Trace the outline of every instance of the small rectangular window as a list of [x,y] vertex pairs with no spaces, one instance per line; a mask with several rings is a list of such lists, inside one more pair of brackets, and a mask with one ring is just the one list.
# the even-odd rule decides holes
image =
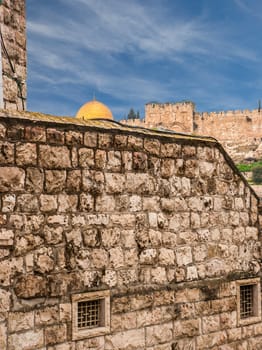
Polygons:
[[254,316],[254,285],[242,285],[244,286],[240,286],[240,317],[241,319],[250,317]]
[[74,295],[72,296],[72,300],[73,304],[72,311],[73,315],[72,316],[73,324],[72,328],[73,340],[81,339],[90,337],[97,336],[110,332],[110,296],[109,291],[99,291],[97,292],[93,292]]
[[257,322],[261,320],[261,311],[260,278],[254,278],[253,279],[243,280],[237,281],[237,299],[238,321],[238,325],[242,325],[249,324]]

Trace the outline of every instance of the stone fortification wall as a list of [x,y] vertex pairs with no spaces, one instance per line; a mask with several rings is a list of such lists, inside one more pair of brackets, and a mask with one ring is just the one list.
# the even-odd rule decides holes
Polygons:
[[227,151],[234,160],[238,162],[246,158],[251,158],[262,159],[262,112],[258,110],[250,110],[238,111],[240,110],[221,112],[199,113],[195,111],[194,103],[190,102],[183,102],[181,103],[148,103],[145,107],[145,119],[142,121],[138,120],[132,121],[121,121],[125,124],[136,126],[142,126],[150,128],[157,128],[161,127],[178,132],[193,133],[197,135],[205,135],[214,137],[221,142]]
[[2,54],[2,64],[3,104],[2,108],[16,110],[21,110],[26,109],[26,34],[25,11],[25,0],[19,0],[15,1],[3,0],[0,5],[0,23],[4,48],[2,47],[1,56]]
[[[257,198],[242,177],[237,173],[220,146],[216,142],[182,136],[171,137],[163,133],[136,131],[104,122],[88,123],[77,121],[83,126],[53,121],[49,116],[41,121],[7,117],[0,117],[0,190],[1,194],[0,229],[0,349],[5,350],[37,349],[46,350],[128,350],[241,349],[262,349],[262,317],[245,324],[239,323],[236,280],[260,276],[261,243],[258,228]],[[99,290],[109,290],[111,300],[110,315],[110,330],[105,334],[77,340],[72,340],[72,299],[73,295]]]
[[184,132],[191,133],[193,130],[193,120],[194,104],[191,102],[180,102],[178,103],[147,103],[145,106],[145,122],[148,127],[154,127],[161,126],[173,129],[179,132]]

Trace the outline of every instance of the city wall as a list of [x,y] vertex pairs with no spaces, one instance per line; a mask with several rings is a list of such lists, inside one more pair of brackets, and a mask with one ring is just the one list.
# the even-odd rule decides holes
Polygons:
[[1,39],[2,75],[3,99],[3,103],[2,108],[13,110],[26,110],[26,67],[27,63],[26,52],[26,32],[25,9],[25,0],[20,0],[16,1],[2,0],[0,6],[0,22],[2,38]]
[[[261,243],[258,220],[258,199],[219,144],[211,139],[170,134],[140,129],[134,129],[108,122],[86,122],[27,113],[11,117],[2,113],[0,117],[0,190],[1,194],[0,231],[0,350],[85,350],[145,350],[262,349],[262,329],[261,312],[248,319],[242,320],[239,313],[239,285],[255,277],[260,289],[261,259]],[[81,335],[74,323],[83,321],[74,317],[74,299],[88,294],[109,295],[110,304],[106,303],[107,327],[99,327],[97,334]]]
[[214,137],[221,142],[232,158],[236,161],[241,161],[247,158],[253,158],[260,159],[262,156],[262,111],[257,110],[250,110],[238,111],[240,110],[221,112],[199,113],[195,111],[195,105],[191,102],[179,102],[177,103],[148,103],[145,107],[145,118],[142,120],[133,120],[121,121],[122,123],[135,126],[141,126],[151,128],[163,128],[184,133],[192,133],[198,135],[205,135]]

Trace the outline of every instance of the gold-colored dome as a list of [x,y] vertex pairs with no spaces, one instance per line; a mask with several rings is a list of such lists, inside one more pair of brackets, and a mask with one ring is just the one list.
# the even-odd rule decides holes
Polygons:
[[104,104],[96,100],[94,100],[86,103],[79,109],[76,115],[76,118],[83,119],[83,120],[96,119],[108,119],[113,120],[113,116],[112,113],[108,107]]

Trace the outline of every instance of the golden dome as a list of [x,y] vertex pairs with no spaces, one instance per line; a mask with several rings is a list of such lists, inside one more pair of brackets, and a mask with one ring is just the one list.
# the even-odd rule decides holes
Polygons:
[[113,120],[113,116],[112,113],[108,107],[104,104],[96,100],[94,100],[86,103],[79,109],[76,115],[76,118],[83,119],[83,120],[96,119],[108,119]]

